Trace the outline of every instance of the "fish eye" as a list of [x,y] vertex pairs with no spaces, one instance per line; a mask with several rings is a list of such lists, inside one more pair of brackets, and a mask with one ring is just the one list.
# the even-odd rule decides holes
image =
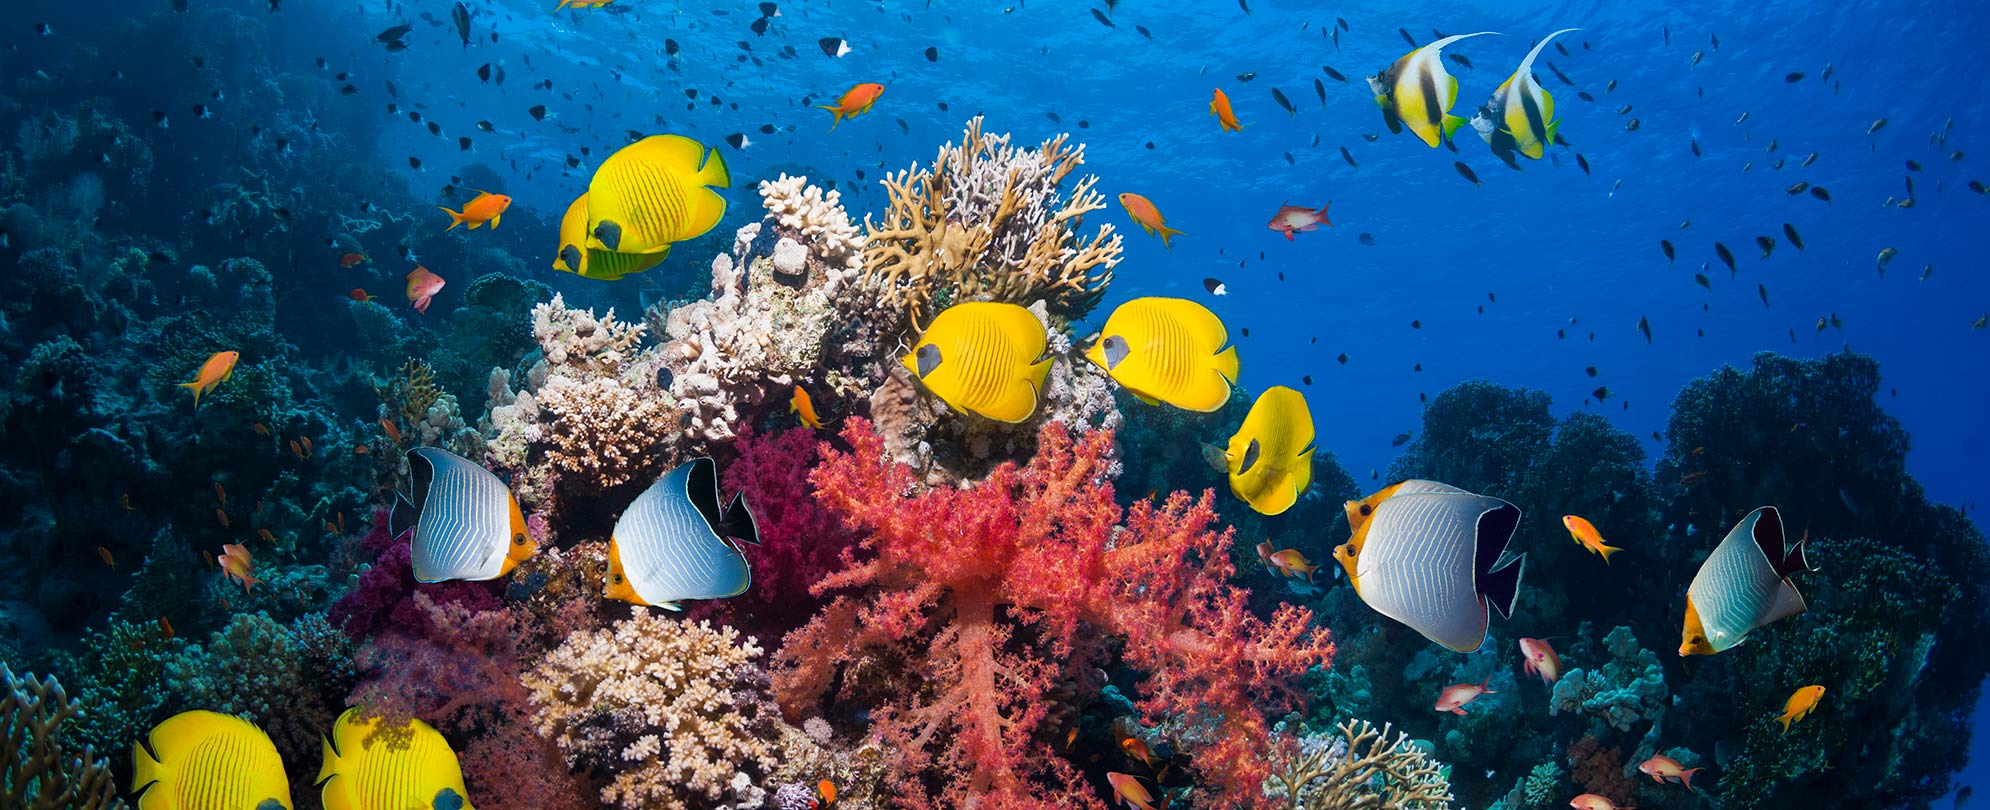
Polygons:
[[1105,338],[1101,345],[1102,350],[1109,371],[1115,369],[1125,358],[1130,352],[1127,341],[1121,336],[1113,335]]
[[618,584],[622,583],[624,578],[621,574],[611,574],[611,582]]
[[1359,510],[1361,515],[1365,517],[1371,515],[1373,511],[1373,507],[1368,504],[1362,504]]
[[516,545],[522,546],[526,544],[527,537],[523,532],[514,534],[513,542]]

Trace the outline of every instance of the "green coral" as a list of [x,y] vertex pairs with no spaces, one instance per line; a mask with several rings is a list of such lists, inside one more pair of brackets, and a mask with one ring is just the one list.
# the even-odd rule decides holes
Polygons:
[[224,628],[215,632],[204,646],[194,646],[166,665],[165,682],[190,707],[243,716],[267,732],[292,773],[293,781],[310,781],[320,749],[320,739],[343,709],[343,697],[353,683],[350,642],[319,614],[309,614],[285,627],[265,613],[239,614]]
[[57,654],[57,671],[76,688],[78,700],[89,709],[73,720],[69,733],[73,740],[106,755],[119,772],[129,772],[130,744],[172,713],[171,693],[162,686],[167,668],[187,647],[183,639],[171,638],[156,619],[132,622],[111,619],[104,628],[87,631],[77,652]]

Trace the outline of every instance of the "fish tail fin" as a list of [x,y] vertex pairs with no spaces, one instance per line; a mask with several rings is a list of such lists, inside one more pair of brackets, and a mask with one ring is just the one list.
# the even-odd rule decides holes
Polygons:
[[1443,119],[1443,126],[1442,130],[1445,138],[1447,139],[1451,138],[1457,129],[1468,122],[1466,118],[1459,116],[1450,114],[1446,114]]
[[736,538],[749,544],[757,545],[761,542],[756,520],[750,508],[744,499],[743,493],[736,493],[723,511],[720,522],[719,535]]
[[1317,210],[1316,221],[1330,227],[1334,227],[1334,223],[1329,220],[1329,210],[1331,202]]
[[1607,565],[1610,561],[1611,557],[1614,553],[1624,550],[1620,547],[1614,547],[1606,545],[1599,545],[1598,551],[1603,558]]
[[321,736],[322,750],[322,765],[313,783],[314,786],[322,786],[340,771],[341,765],[341,759],[336,747],[330,738]]
[[202,387],[199,381],[176,384],[176,386],[188,389],[193,392],[194,400],[194,406],[197,412],[202,392]]
[[1778,717],[1782,727],[1782,733],[1787,734],[1791,723],[1794,718],[1794,713],[1786,713]]
[[712,148],[706,153],[703,165],[698,170],[693,181],[701,185],[730,188],[730,173],[721,153],[716,148]]
[[1505,566],[1488,572],[1479,577],[1479,590],[1490,606],[1499,613],[1502,618],[1511,619],[1525,565],[1525,554]]
[[1239,372],[1239,363],[1235,346],[1228,346],[1213,358],[1212,363],[1215,370],[1225,378],[1226,382],[1235,385]]
[[834,119],[832,123],[831,131],[833,132],[844,116],[838,107],[830,105],[816,105],[820,109],[824,109],[832,112]]
[[165,781],[171,774],[157,756],[147,749],[145,736],[133,742],[132,760],[133,766],[131,787],[134,793],[141,791],[147,786],[157,782]]
[[1164,243],[1164,248],[1171,249],[1170,238],[1176,235],[1184,235],[1183,231],[1171,228],[1164,224],[1157,226],[1157,230]]
[[394,503],[391,508],[389,519],[391,537],[398,538],[414,527],[419,515],[419,509],[402,493],[396,492]]
[[1700,767],[1682,771],[1680,775],[1682,780],[1682,784],[1690,790],[1692,790],[1691,779],[1693,774],[1704,770],[1704,767]]
[[439,210],[449,214],[452,220],[452,224],[444,231],[452,230],[456,227],[465,223],[466,219],[462,213],[443,207],[438,206]]

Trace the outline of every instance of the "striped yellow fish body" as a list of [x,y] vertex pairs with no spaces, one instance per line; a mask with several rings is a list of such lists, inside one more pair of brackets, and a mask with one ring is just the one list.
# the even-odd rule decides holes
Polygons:
[[666,250],[671,243],[695,238],[716,226],[725,213],[726,200],[711,188],[726,188],[731,184],[727,167],[716,149],[709,150],[697,141],[677,135],[655,135],[633,143],[611,154],[597,169],[588,186],[587,247],[620,253],[645,254]]
[[554,269],[577,274],[583,277],[608,281],[618,280],[627,275],[648,270],[660,263],[669,255],[669,246],[655,253],[621,253],[588,247],[588,194],[582,193],[569,207],[563,216],[560,232],[560,246],[552,265]]
[[726,598],[744,593],[751,584],[750,566],[728,537],[758,545],[759,538],[754,517],[740,494],[721,507],[715,462],[709,458],[697,458],[670,471],[634,500],[617,521],[611,539],[605,597],[675,610],[681,600]]
[[434,729],[420,720],[409,719],[406,729],[376,736],[369,746],[366,738],[383,719],[359,719],[357,707],[342,714],[323,743],[323,763],[315,783],[321,786],[325,810],[472,810],[457,757],[445,739]]
[[188,711],[174,716],[157,725],[146,739],[134,743],[132,788],[143,793],[137,804],[139,810],[287,810],[293,806],[283,762],[270,739],[261,729],[241,718],[209,711]]
[[1513,74],[1497,89],[1472,120],[1473,128],[1506,160],[1513,151],[1537,161],[1544,156],[1546,146],[1554,142],[1559,123],[1555,116],[1554,98],[1532,75],[1532,66],[1539,54],[1555,36],[1580,30],[1572,28],[1553,32],[1536,44]]
[[1484,643],[1491,609],[1510,618],[1524,566],[1524,555],[1502,564],[1502,558],[1522,513],[1509,502],[1432,481],[1408,480],[1348,507],[1356,538],[1335,551],[1361,598],[1374,610],[1411,627],[1431,640],[1459,652],[1473,652]]
[[1230,438],[1225,454],[1230,490],[1261,514],[1276,515],[1288,510],[1311,485],[1315,432],[1307,403],[1300,392],[1283,386],[1272,386],[1259,396],[1237,432]]
[[1150,404],[1165,402],[1187,410],[1209,413],[1220,409],[1228,401],[1239,370],[1236,349],[1228,343],[1226,327],[1214,313],[1197,303],[1183,299],[1150,297],[1133,299],[1117,307],[1107,319],[1099,339],[1086,351],[1086,357],[1143,402]]
[[1369,79],[1378,106],[1382,108],[1385,122],[1393,133],[1405,127],[1434,149],[1467,120],[1448,114],[1458,95],[1457,82],[1442,64],[1442,48],[1463,39],[1497,32],[1479,32],[1446,37],[1416,49],[1402,57],[1380,74]]
[[1804,599],[1786,577],[1808,568],[1801,540],[1786,552],[1783,522],[1776,507],[1758,507],[1732,529],[1699,568],[1688,590],[1686,613],[1683,625],[1681,655],[1713,655],[1740,644],[1751,630],[1806,611]]
[[390,516],[390,530],[396,538],[411,528],[413,574],[418,581],[430,583],[452,580],[491,580],[502,576],[537,552],[515,498],[504,483],[483,467],[443,449],[417,446],[406,453],[412,480],[410,494],[398,494]]
[[1002,422],[1017,423],[1028,419],[1036,410],[1052,361],[1047,355],[1047,329],[1028,309],[1011,303],[970,302],[953,305],[940,313],[901,362],[933,393],[950,407]]

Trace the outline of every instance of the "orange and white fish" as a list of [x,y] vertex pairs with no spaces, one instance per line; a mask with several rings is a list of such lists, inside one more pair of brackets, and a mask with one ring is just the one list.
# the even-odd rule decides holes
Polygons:
[[1546,684],[1553,684],[1559,679],[1562,667],[1561,661],[1556,651],[1547,640],[1522,637],[1518,643],[1522,654],[1525,674],[1539,675]]
[[1109,783],[1114,789],[1115,795],[1125,807],[1141,810],[1155,810],[1153,794],[1132,775],[1115,772],[1108,772],[1107,777]]
[[1791,724],[1804,718],[1813,711],[1827,690],[1821,685],[1809,685],[1796,690],[1786,701],[1783,714],[1778,717],[1783,727],[1783,733],[1787,733]]
[[195,407],[197,411],[201,396],[213,390],[221,382],[230,378],[239,358],[239,351],[222,351],[212,354],[200,367],[194,380],[176,385],[193,391]]
[[346,253],[341,258],[340,263],[342,268],[349,269],[363,262],[369,261],[369,257],[362,253]]
[[237,544],[224,544],[223,553],[217,560],[226,578],[241,582],[246,593],[251,593],[253,584],[260,584],[261,580],[253,576],[254,564],[253,557],[244,546]]
[[1622,548],[1607,545],[1597,529],[1587,520],[1577,515],[1565,515],[1562,520],[1574,541],[1593,553],[1601,555],[1607,564],[1612,554],[1622,550]]
[[831,111],[834,115],[832,132],[845,117],[852,117],[869,112],[875,102],[885,90],[884,85],[877,83],[861,83],[852,87],[841,96],[835,105],[818,105],[819,108]]
[[1141,195],[1123,191],[1117,197],[1132,219],[1151,235],[1157,235],[1163,239],[1164,247],[1171,247],[1170,238],[1175,235],[1182,235],[1183,232],[1169,227],[1165,224],[1166,220],[1150,200]]
[[433,298],[446,285],[446,280],[418,264],[415,269],[407,275],[406,297],[417,312],[425,313]]
[[1305,578],[1309,584],[1315,583],[1315,573],[1320,566],[1312,563],[1297,549],[1285,549],[1265,554],[1265,562],[1283,577],[1292,578]]
[[1235,115],[1229,98],[1223,90],[1216,88],[1208,109],[1210,114],[1218,118],[1219,124],[1222,130],[1228,132],[1239,132],[1244,127],[1238,120]]
[[1294,240],[1294,232],[1306,232],[1316,230],[1318,225],[1324,224],[1330,227],[1335,226],[1328,218],[1329,203],[1316,211],[1306,207],[1283,204],[1268,224],[1269,229],[1282,232],[1288,241]]
[[802,425],[819,430],[823,428],[823,423],[816,411],[811,398],[801,386],[797,385],[791,398],[789,413],[798,413]]
[[1676,760],[1662,755],[1655,755],[1638,766],[1639,771],[1651,777],[1654,781],[1663,784],[1674,778],[1688,789],[1692,789],[1690,781],[1693,774],[1705,770],[1702,768],[1684,769],[1682,764]]
[[494,228],[500,224],[501,216],[508,208],[512,201],[509,196],[493,194],[479,190],[478,196],[465,204],[461,212],[453,211],[445,207],[438,208],[451,216],[452,224],[444,231],[451,230],[459,225],[468,224],[472,230],[484,225]]
[[1622,806],[1615,804],[1612,800],[1596,794],[1581,794],[1570,801],[1570,807],[1576,810],[1636,810],[1635,806]]
[[1441,692],[1433,708],[1440,712],[1449,712],[1462,716],[1468,713],[1462,708],[1485,694],[1497,694],[1496,690],[1490,690],[1488,687],[1490,676],[1486,680],[1480,684],[1461,683],[1445,687]]

